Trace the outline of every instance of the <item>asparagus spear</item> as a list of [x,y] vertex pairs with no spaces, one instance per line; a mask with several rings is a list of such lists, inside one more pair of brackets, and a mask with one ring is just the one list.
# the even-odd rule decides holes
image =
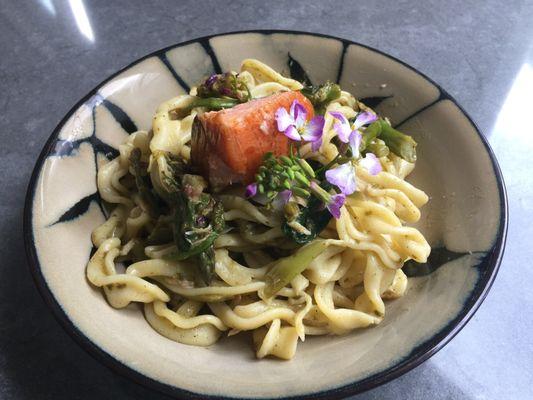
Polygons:
[[327,242],[321,238],[314,241],[298,250],[295,254],[280,260],[274,265],[266,275],[266,285],[264,291],[265,296],[269,298],[273,296],[289,283],[300,273],[305,270],[308,266],[327,246]]
[[383,120],[379,120],[381,127],[380,139],[382,139],[392,152],[407,161],[412,163],[416,161],[416,149],[417,143],[409,136],[402,133],[395,129]]
[[381,126],[381,122],[377,121],[372,123],[363,131],[362,138],[360,150],[362,151],[366,149],[374,139],[378,137],[381,133],[382,129]]
[[309,99],[313,105],[317,114],[324,114],[326,108],[329,103],[334,100],[340,97],[341,93],[340,85],[329,82],[326,82],[325,84],[317,86],[310,86],[304,87],[300,92]]
[[376,139],[368,145],[366,149],[369,152],[373,153],[378,158],[387,156],[389,153],[389,148],[385,145],[384,141],[379,139]]
[[230,98],[220,98],[212,97],[206,98],[196,97],[189,105],[183,108],[174,110],[179,117],[183,117],[190,113],[193,108],[198,107],[202,107],[206,108],[211,111],[216,111],[228,108],[231,108],[241,103],[238,100]]

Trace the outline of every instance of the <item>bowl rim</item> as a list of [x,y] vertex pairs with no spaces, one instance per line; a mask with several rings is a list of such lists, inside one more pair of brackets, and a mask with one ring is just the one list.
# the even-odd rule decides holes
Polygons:
[[[433,80],[417,69],[395,57],[375,48],[347,39],[327,34],[296,30],[257,29],[223,32],[204,36],[173,44],[157,50],[135,60],[101,82],[73,106],[55,127],[40,153],[33,169],[26,193],[23,218],[23,232],[26,255],[30,272],[41,296],[63,329],[85,350],[95,359],[121,375],[147,387],[176,398],[197,399],[240,399],[240,397],[209,395],[194,392],[155,380],[128,366],[112,356],[93,342],[71,321],[50,289],[42,273],[33,236],[33,205],[36,186],[42,167],[62,128],[75,111],[97,93],[99,89],[120,74],[150,57],[157,56],[175,48],[195,43],[203,44],[209,55],[214,56],[208,40],[216,37],[255,33],[268,35],[275,34],[303,35],[336,40],[343,44],[343,57],[348,45],[356,45],[384,56],[402,65],[425,79],[436,87],[440,93],[439,100],[450,100],[470,122],[482,142],[491,161],[498,188],[498,193],[500,200],[500,217],[497,235],[492,247],[485,257],[487,268],[477,282],[467,302],[465,302],[459,314],[437,333],[416,347],[407,355],[393,365],[377,373],[341,386],[311,393],[282,397],[284,399],[326,399],[341,398],[363,392],[381,385],[402,375],[424,362],[445,346],[470,320],[486,297],[497,275],[504,254],[508,225],[508,200],[503,176],[494,153],[487,140],[471,117],[449,93]],[[342,59],[339,69],[342,69]]]

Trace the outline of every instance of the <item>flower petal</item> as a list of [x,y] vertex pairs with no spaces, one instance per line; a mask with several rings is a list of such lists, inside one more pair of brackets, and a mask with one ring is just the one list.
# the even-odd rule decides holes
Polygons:
[[211,88],[215,82],[217,80],[218,76],[217,74],[212,74],[205,82],[206,85]]
[[333,169],[326,171],[325,175],[328,182],[332,184],[337,186],[343,194],[348,195],[352,194],[356,189],[356,181],[355,170],[352,163],[345,163]]
[[346,125],[348,124],[348,120],[347,119],[344,115],[343,113],[334,111],[332,111],[328,113],[336,119],[339,120],[341,124],[345,124]]
[[356,116],[356,118],[352,128],[357,129],[358,129],[363,126],[377,120],[377,116],[367,111],[360,113]]
[[348,120],[346,118],[342,113],[338,112],[330,112],[328,113],[339,121],[334,124],[334,128],[340,140],[345,143],[348,143],[351,131]]
[[292,191],[290,190],[285,190],[280,192],[274,197],[270,203],[272,208],[277,211],[282,211],[285,205],[290,199],[292,195]]
[[298,141],[302,140],[300,135],[295,127],[296,126],[291,125],[283,132],[286,136],[293,140]]
[[290,190],[283,190],[283,191],[279,193],[279,195],[283,201],[283,204],[289,203],[288,202],[292,196],[292,191]]
[[306,124],[302,134],[302,139],[312,142],[316,141],[321,139],[323,133],[323,129],[325,121],[324,117],[320,116],[315,116]]
[[254,201],[262,205],[265,205],[269,203],[270,201],[268,197],[265,193],[257,193],[253,198]]
[[349,142],[352,152],[352,156],[355,158],[359,158],[360,154],[360,147],[362,139],[362,135],[357,131],[352,131],[349,138]]
[[341,213],[340,212],[341,207],[344,205],[345,201],[346,198],[344,194],[337,194],[332,196],[330,201],[326,206],[329,211],[336,219],[340,218]]
[[257,193],[258,187],[257,183],[253,183],[246,186],[245,197],[250,198],[250,197],[254,197]]
[[311,148],[312,152],[317,152],[320,148],[322,144],[322,138],[319,139],[315,141],[311,142]]
[[289,114],[285,108],[281,107],[279,108],[278,108],[275,114],[275,118],[277,123],[278,130],[283,133],[289,126],[294,125],[294,120]]
[[348,143],[350,134],[351,132],[350,128],[348,124],[342,124],[338,122],[336,122],[333,127],[337,134],[340,140],[344,143]]
[[367,153],[364,159],[363,159],[359,161],[359,165],[368,170],[371,175],[375,175],[382,171],[382,167],[380,162],[378,158],[372,153]]
[[293,119],[295,125],[298,129],[303,127],[304,126],[307,119],[307,112],[304,106],[296,100],[294,100],[290,108],[290,114]]

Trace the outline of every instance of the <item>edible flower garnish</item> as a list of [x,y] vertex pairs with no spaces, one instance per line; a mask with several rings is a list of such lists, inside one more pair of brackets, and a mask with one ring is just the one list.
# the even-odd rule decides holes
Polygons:
[[254,183],[249,184],[246,188],[245,192],[245,196],[248,198],[253,197],[257,194],[258,186],[258,184],[254,182]]
[[351,162],[348,162],[330,170],[326,171],[325,175],[328,182],[338,187],[344,195],[349,195],[356,191],[356,187],[355,168]]
[[291,198],[292,196],[292,191],[287,189],[279,193],[281,199],[283,203],[283,204],[287,204]]
[[[305,202],[310,201],[313,197],[337,219],[340,215],[340,209],[344,203],[346,195],[355,192],[355,172],[351,163],[344,164],[326,173],[340,189],[341,193],[330,192],[323,188],[314,170],[307,161],[295,155],[274,157],[272,153],[267,153],[256,177],[256,181],[246,186],[246,195],[261,203],[270,204],[274,209],[290,205],[292,216],[297,216],[299,212],[297,208],[298,198]],[[347,175],[348,181],[343,181]],[[328,179],[329,183],[334,183]]]
[[242,103],[251,100],[251,95],[249,89],[244,79],[242,79],[240,75],[233,72],[227,72],[223,74],[213,74],[197,87],[197,97],[206,98],[216,97],[236,99],[237,101]]
[[312,151],[316,151],[321,147],[323,130],[325,119],[321,116],[315,116],[307,123],[307,112],[304,106],[296,100],[294,100],[288,113],[284,107],[280,107],[275,114],[278,130],[294,141],[304,141],[311,142],[312,147]]
[[338,121],[334,124],[334,128],[340,140],[344,143],[349,143],[352,150],[352,155],[357,158],[360,156],[359,150],[362,138],[360,128],[377,120],[377,116],[367,111],[357,114],[356,118],[353,124],[351,125],[346,117],[340,112],[333,111],[328,113]]
[[324,204],[328,210],[336,219],[340,218],[340,208],[344,205],[346,197],[343,193],[339,194],[332,195],[318,185],[316,181],[312,181],[310,184],[310,188],[314,195],[320,199]]
[[382,167],[381,164],[376,156],[372,153],[367,153],[364,158],[359,161],[359,165],[368,170],[368,171],[371,175],[375,175],[382,171]]

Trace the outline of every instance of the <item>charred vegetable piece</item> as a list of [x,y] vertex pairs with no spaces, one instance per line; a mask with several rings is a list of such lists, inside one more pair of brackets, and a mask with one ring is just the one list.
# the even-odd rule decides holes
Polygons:
[[317,86],[308,86],[302,89],[301,93],[309,99],[315,108],[315,112],[318,114],[324,114],[327,106],[331,101],[335,100],[340,97],[341,93],[341,89],[339,85],[329,82],[325,83],[325,84]]
[[252,98],[248,87],[246,83],[238,74],[231,72],[227,72],[223,74],[215,74],[206,79],[197,89],[197,96],[202,98],[221,97],[234,99],[241,103],[247,102]]
[[269,271],[266,275],[266,285],[264,291],[265,296],[269,298],[273,296],[294,279],[299,273],[303,272],[318,255],[327,248],[327,241],[320,239],[318,239],[300,249],[294,254],[278,261]]

